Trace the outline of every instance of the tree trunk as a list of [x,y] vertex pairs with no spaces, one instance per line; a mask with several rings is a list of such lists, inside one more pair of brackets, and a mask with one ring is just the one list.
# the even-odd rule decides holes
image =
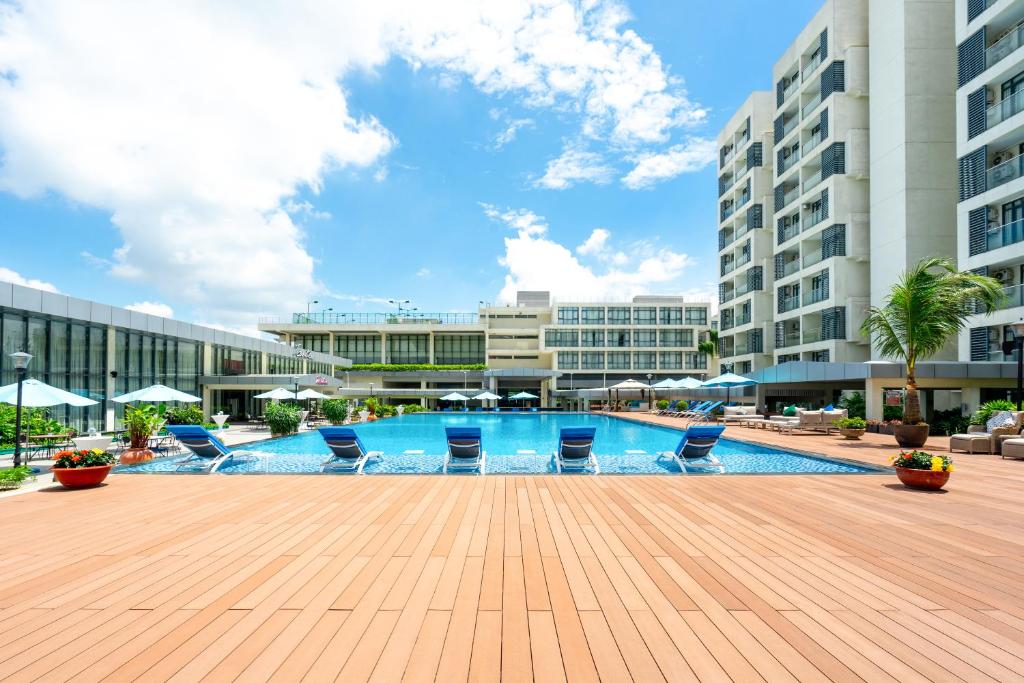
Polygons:
[[908,376],[905,389],[906,393],[904,418],[903,423],[909,425],[914,425],[923,422],[923,417],[921,413],[920,399],[915,379]]

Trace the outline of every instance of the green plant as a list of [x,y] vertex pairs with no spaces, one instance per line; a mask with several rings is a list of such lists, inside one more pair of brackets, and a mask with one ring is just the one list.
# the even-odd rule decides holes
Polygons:
[[866,418],[866,400],[864,396],[861,392],[855,392],[843,395],[838,402],[838,407],[847,410],[849,418]]
[[858,417],[853,417],[851,418],[845,418],[835,421],[834,425],[840,429],[866,429],[867,423],[865,419]]
[[62,469],[67,469],[102,466],[114,464],[115,458],[112,454],[104,450],[96,449],[90,450],[64,450],[60,451],[55,454],[53,468]]
[[162,419],[162,411],[157,407],[150,404],[145,404],[137,406],[126,406],[123,422],[129,438],[131,449],[145,449],[154,432]]
[[883,406],[883,422],[891,422],[902,421],[904,417],[904,409],[900,406]]
[[417,403],[413,404],[405,404],[404,411],[405,414],[421,413],[427,411],[424,407]]
[[182,406],[169,408],[165,411],[164,417],[169,425],[196,425],[204,423],[204,417],[202,409],[197,405]]
[[670,401],[663,399],[656,401],[656,405],[659,410],[663,410],[667,409]]
[[463,370],[478,371],[487,369],[486,364],[452,364],[446,365],[424,364],[392,364],[372,363],[370,364],[355,364],[348,369],[352,372],[403,372],[426,371],[459,371]]
[[291,434],[297,432],[300,421],[300,411],[297,406],[290,404],[278,403],[272,402],[267,405],[264,411],[266,422],[271,432],[272,436],[281,436]]
[[10,490],[19,488],[26,480],[32,478],[31,469],[25,465],[4,470],[0,470],[0,490]]
[[1005,411],[1016,411],[1016,404],[1011,401],[1003,399],[998,399],[983,403],[970,419],[970,423],[974,425],[985,425],[994,414]]
[[397,410],[396,406],[389,404],[381,404],[378,408],[377,415],[381,417],[389,417],[397,415]]
[[908,469],[938,471],[952,472],[954,468],[952,459],[948,456],[944,455],[933,455],[926,452],[914,450],[909,452],[902,451],[898,454],[891,457],[889,462],[894,466]]
[[370,415],[377,415],[381,404],[378,398],[371,397],[364,400],[364,408],[368,411]]
[[699,352],[713,358],[717,355],[718,349],[718,331],[714,329],[707,330],[707,339],[699,342],[697,348]]
[[885,357],[902,360],[906,365],[905,422],[913,425],[923,423],[916,380],[916,362],[936,355],[964,328],[969,317],[979,312],[992,313],[1004,297],[1000,283],[993,278],[958,270],[951,259],[931,257],[922,260],[903,274],[892,287],[882,307],[870,307],[861,329],[863,334],[870,336],[875,348]]
[[966,432],[972,418],[963,415],[960,409],[955,408],[948,410],[935,410],[929,424],[931,425],[930,434],[938,436],[948,436]]
[[[22,407],[22,435],[62,433],[66,431],[66,427],[58,421],[49,418],[47,410],[42,408],[34,408]],[[0,447],[8,448],[14,446],[15,440],[16,407],[8,404],[0,404]]]
[[326,399],[321,402],[321,408],[324,414],[333,425],[340,425],[344,423],[348,416],[349,404],[349,399],[343,398],[334,398],[330,399]]

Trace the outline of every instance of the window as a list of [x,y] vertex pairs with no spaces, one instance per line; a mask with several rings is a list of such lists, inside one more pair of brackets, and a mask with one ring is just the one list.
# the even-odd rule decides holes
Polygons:
[[582,307],[582,323],[585,325],[603,325],[605,318],[605,311],[603,307]]
[[294,339],[297,345],[303,349],[323,353],[329,353],[329,335],[296,335]]
[[638,330],[634,332],[634,347],[655,347],[656,345],[657,332],[654,330]]
[[579,335],[577,330],[567,330],[549,329],[545,331],[545,346],[550,348],[565,347],[579,347]]
[[629,307],[608,307],[607,311],[608,323],[610,325],[629,325],[631,322],[631,313]]
[[394,364],[425,364],[430,362],[429,353],[429,339],[427,335],[398,334],[400,335],[387,335],[387,355],[386,362]]
[[1001,99],[1004,100],[1012,96],[1024,88],[1024,71],[1014,76],[1010,79],[1002,83],[1001,90]]
[[[684,330],[661,330],[659,333],[659,346],[664,347],[677,347],[686,346],[683,343],[683,334]],[[687,330],[692,335],[692,331]]]
[[630,369],[630,352],[609,352],[607,355],[607,366],[609,370],[618,369]]
[[434,339],[434,363],[441,365],[452,364],[476,364],[485,362],[484,337],[480,335],[436,335]]
[[579,309],[576,307],[560,307],[558,310],[558,324],[563,325],[574,325],[579,323]]
[[652,352],[635,352],[633,359],[634,369],[643,370],[652,369],[656,369],[656,353]]
[[630,331],[622,329],[613,329],[607,331],[607,346],[611,347],[628,348],[630,345]]
[[685,323],[691,325],[707,325],[707,308],[695,308],[687,307],[685,310]]
[[566,352],[558,352],[557,359],[559,369],[575,370],[579,368],[579,353],[575,352]]
[[696,352],[689,352],[684,354],[685,365],[685,369],[691,370],[694,369],[707,369],[707,354]]
[[682,369],[683,365],[682,354],[681,352],[659,352],[659,361],[660,369],[665,370],[675,370]]
[[799,354],[784,354],[779,356],[778,357],[777,364],[781,365],[782,364],[790,362],[795,362],[800,360]]
[[662,325],[681,325],[683,320],[683,309],[680,307],[663,307],[659,309],[659,323]]
[[603,347],[605,344],[605,332],[602,330],[581,330],[581,346],[586,347]]
[[825,350],[815,351],[811,352],[810,356],[811,362],[826,362],[826,363],[830,361],[830,353],[827,349]]
[[656,308],[652,307],[638,307],[634,309],[634,324],[641,325],[651,325],[656,324]]
[[605,354],[600,352],[582,352],[582,369],[604,369],[605,365]]
[[381,354],[381,335],[340,335],[335,337],[335,355],[350,359],[355,364],[380,363],[382,359]]
[[738,374],[747,374],[752,372],[752,361],[745,361],[738,364]]

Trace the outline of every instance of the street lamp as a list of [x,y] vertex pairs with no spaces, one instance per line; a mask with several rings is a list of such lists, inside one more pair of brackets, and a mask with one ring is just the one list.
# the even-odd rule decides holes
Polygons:
[[28,366],[33,357],[31,354],[21,351],[10,354],[17,376],[16,420],[15,429],[15,449],[13,459],[13,466],[18,468],[21,464],[21,431],[22,409],[22,394],[23,382],[27,374]]
[[310,315],[312,305],[319,304],[319,300],[313,300],[311,301],[307,301],[307,322]]
[[462,372],[464,376],[464,390],[465,392],[468,388],[468,371],[464,370],[462,370]]
[[[655,390],[652,385],[651,390],[651,394],[650,398],[649,407],[652,408],[655,406]],[[652,384],[653,374],[648,372],[646,376],[647,378],[649,387]]]
[[1024,318],[1010,326],[1013,331],[1015,336],[1014,345],[1017,357],[1017,389],[1016,387],[1017,410],[1021,411],[1024,400]]
[[292,379],[295,389],[295,398],[297,404],[299,400],[298,398],[300,378],[299,376],[293,376]]

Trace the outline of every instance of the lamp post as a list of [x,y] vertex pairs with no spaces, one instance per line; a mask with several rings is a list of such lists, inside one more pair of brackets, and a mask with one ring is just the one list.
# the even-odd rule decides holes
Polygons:
[[15,427],[15,447],[13,459],[13,466],[18,468],[21,464],[21,430],[22,408],[22,398],[23,382],[27,374],[28,366],[33,357],[31,354],[20,351],[10,354],[17,376],[16,420]]
[[318,300],[314,300],[310,301],[307,301],[307,314],[306,318],[307,324],[310,320],[311,306],[316,304],[320,304]]
[[[655,390],[652,385],[651,390],[651,394],[649,404],[649,408],[655,408]],[[653,374],[648,372],[646,376],[647,378],[649,387],[652,384]]]
[[299,400],[298,398],[300,378],[299,376],[293,376],[292,379],[295,389],[295,398],[297,404]]
[[1020,411],[1024,402],[1024,318],[1010,326],[1015,336],[1014,344],[1017,357],[1017,379],[1016,396],[1017,410]]
[[462,372],[464,376],[464,390],[465,392],[468,388],[468,371],[464,370],[462,370]]

